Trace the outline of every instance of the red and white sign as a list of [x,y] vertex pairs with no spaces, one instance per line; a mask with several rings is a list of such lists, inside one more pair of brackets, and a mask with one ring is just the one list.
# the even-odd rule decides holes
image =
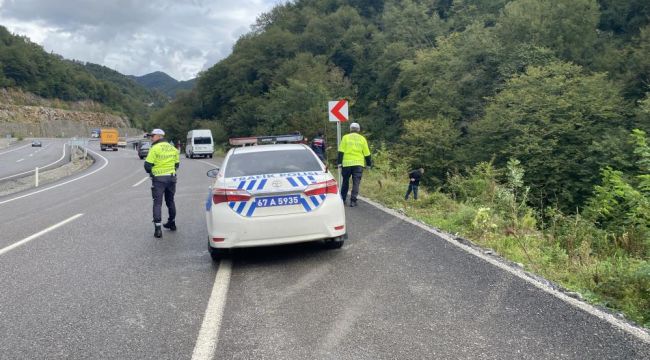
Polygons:
[[328,110],[329,118],[329,122],[345,122],[349,120],[348,111],[348,100],[340,100],[338,101],[329,101],[328,104],[329,112]]

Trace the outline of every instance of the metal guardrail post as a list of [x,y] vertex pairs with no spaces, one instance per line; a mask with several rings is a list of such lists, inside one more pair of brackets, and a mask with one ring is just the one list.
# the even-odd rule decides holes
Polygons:
[[38,187],[39,185],[39,169],[37,166],[35,169],[35,187]]

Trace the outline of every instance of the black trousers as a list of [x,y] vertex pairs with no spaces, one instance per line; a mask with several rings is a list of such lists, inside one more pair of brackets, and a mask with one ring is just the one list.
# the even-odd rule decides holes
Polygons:
[[363,166],[350,166],[348,167],[342,167],[342,175],[341,196],[344,202],[346,199],[349,187],[349,182],[351,176],[353,182],[351,194],[351,201],[356,202],[359,190],[359,188],[363,172]]
[[420,185],[416,185],[412,183],[411,182],[408,186],[407,193],[406,191],[405,199],[408,200],[408,198],[412,191],[414,198],[416,201],[418,197],[418,186]]
[[174,199],[177,177],[175,176],[168,175],[166,176],[157,176],[152,178],[152,186],[151,188],[153,200],[153,223],[161,223],[161,212],[163,196],[167,207],[169,215],[168,221],[174,221],[176,216],[176,211]]

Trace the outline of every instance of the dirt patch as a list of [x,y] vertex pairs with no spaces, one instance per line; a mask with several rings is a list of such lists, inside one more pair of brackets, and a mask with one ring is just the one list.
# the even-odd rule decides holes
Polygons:
[[[94,163],[94,159],[89,156],[84,159],[84,155],[82,150],[77,150],[74,155],[74,159],[70,162],[55,169],[39,172],[39,187],[41,187],[84,170]],[[0,196],[4,196],[29,189],[35,188],[35,177],[34,174],[17,179],[0,182]]]

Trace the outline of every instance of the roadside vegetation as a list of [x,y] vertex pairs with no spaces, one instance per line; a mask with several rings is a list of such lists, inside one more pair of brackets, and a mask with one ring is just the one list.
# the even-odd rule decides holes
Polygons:
[[613,168],[604,168],[601,172],[602,179],[582,212],[570,214],[564,213],[556,207],[549,207],[542,211],[529,205],[531,189],[524,181],[525,170],[517,159],[510,159],[504,168],[496,168],[492,162],[483,162],[463,172],[449,173],[443,186],[432,189],[420,188],[419,200],[404,200],[408,179],[409,165],[396,153],[383,146],[375,151],[375,168],[365,172],[362,184],[362,194],[406,215],[447,232],[459,235],[512,261],[523,264],[525,268],[580,294],[588,301],[620,311],[628,318],[650,329],[650,190],[650,149],[645,132],[637,130],[629,138],[634,144],[637,172],[628,176]]

